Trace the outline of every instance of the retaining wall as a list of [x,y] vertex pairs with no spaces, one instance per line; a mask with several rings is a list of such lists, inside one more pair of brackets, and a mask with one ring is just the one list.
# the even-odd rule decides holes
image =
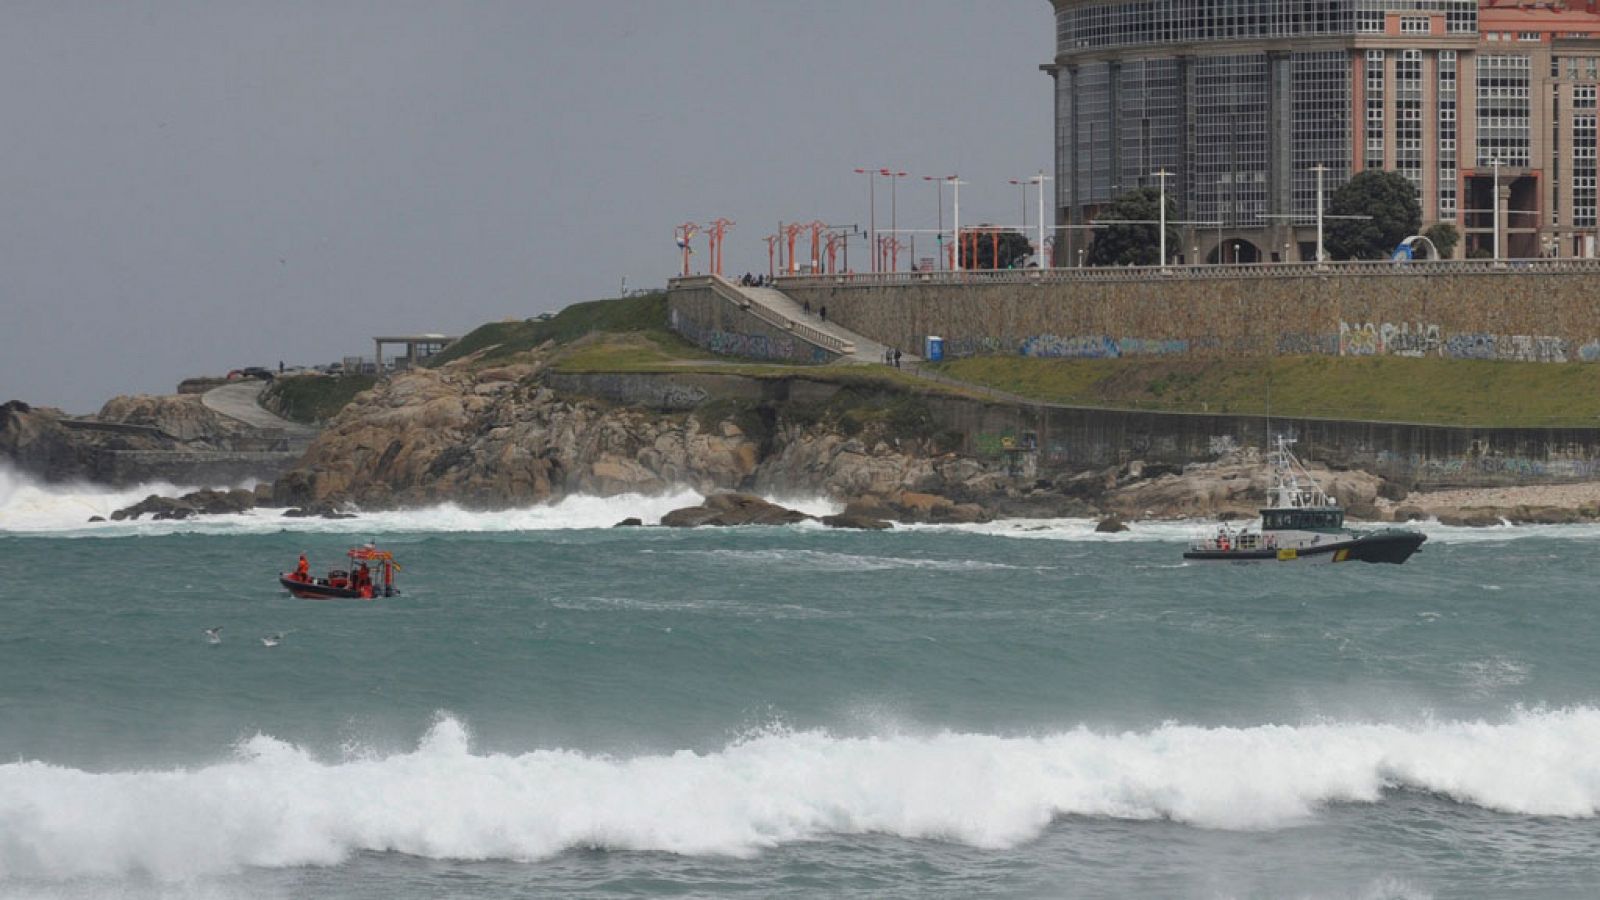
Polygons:
[[669,327],[694,343],[720,355],[793,363],[824,364],[836,359],[837,355],[799,337],[791,331],[768,322],[730,301],[701,279],[699,284],[675,285],[668,295]]
[[832,320],[873,340],[921,352],[924,336],[939,335],[949,357],[991,354],[1092,358],[1135,356],[1392,355],[1559,362],[1600,361],[1600,270],[1544,271],[1433,269],[1424,274],[1372,266],[1277,277],[1179,274],[1029,281],[1022,273],[1008,283],[955,283],[940,279],[921,284],[887,284],[829,278],[782,279],[779,287],[797,301],[827,306]]
[[[940,431],[960,436],[963,454],[1000,460],[1010,447],[1035,445],[1040,470],[1077,471],[1102,468],[1132,461],[1177,465],[1214,460],[1236,449],[1265,446],[1270,433],[1296,436],[1300,456],[1339,468],[1359,468],[1408,485],[1463,486],[1567,482],[1600,478],[1600,429],[1476,428],[1377,422],[1111,410],[1043,405],[1016,405],[929,392],[923,397]],[[821,404],[842,388],[838,384],[804,377],[760,379],[745,376],[633,373],[625,375],[587,374],[545,375],[557,387],[629,404],[682,410],[715,399],[734,399],[750,403]]]

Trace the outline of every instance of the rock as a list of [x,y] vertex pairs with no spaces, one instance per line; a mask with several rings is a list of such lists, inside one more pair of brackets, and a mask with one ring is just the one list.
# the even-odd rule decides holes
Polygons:
[[959,524],[979,524],[993,521],[994,517],[981,506],[974,503],[962,503],[935,509],[932,520],[937,522]]
[[755,495],[730,493],[708,496],[702,505],[675,510],[662,517],[661,524],[668,527],[700,527],[705,526],[728,527],[746,525],[785,525],[812,519],[809,515],[773,504]]
[[1095,533],[1117,533],[1129,531],[1129,526],[1119,518],[1115,516],[1109,516],[1100,520],[1095,527]]
[[104,517],[96,515],[98,516],[93,516],[88,519],[88,523],[100,523],[108,521]]
[[1391,517],[1392,521],[1399,522],[1421,521],[1428,519],[1428,514],[1422,509],[1416,506],[1408,505],[1395,509]]
[[884,530],[893,528],[892,522],[863,515],[853,514],[847,512],[836,515],[826,516],[821,519],[822,523],[830,528],[865,530]]
[[615,524],[613,528],[634,527],[642,527],[643,523],[641,519],[636,517],[629,517]]
[[1452,511],[1442,511],[1437,514],[1438,521],[1444,525],[1458,527],[1489,527],[1501,525],[1502,519],[1499,510],[1484,508],[1467,508],[1462,510]]
[[1543,506],[1538,507],[1520,506],[1512,510],[1507,517],[1513,524],[1572,524],[1583,520],[1578,510],[1563,507]]

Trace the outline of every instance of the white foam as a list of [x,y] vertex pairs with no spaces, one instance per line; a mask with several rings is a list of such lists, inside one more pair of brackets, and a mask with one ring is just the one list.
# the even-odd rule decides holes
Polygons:
[[1600,809],[1600,709],[1517,712],[1498,722],[1338,723],[1222,729],[1168,724],[1146,732],[1102,733],[1084,729],[1033,737],[951,733],[846,738],[819,731],[761,733],[715,751],[619,758],[548,749],[512,755],[472,753],[466,727],[443,716],[411,752],[384,757],[358,753],[338,761],[321,761],[305,750],[263,735],[242,743],[232,761],[194,769],[92,773],[33,761],[0,765],[0,877],[52,880],[147,873],[161,879],[180,879],[244,868],[335,864],[359,850],[402,852],[428,858],[536,860],[579,846],[698,855],[750,855],[778,845],[839,834],[875,833],[1000,849],[1033,840],[1059,815],[1166,820],[1220,829],[1276,829],[1307,821],[1328,803],[1378,803],[1389,788],[1426,791],[1508,814],[1588,818]]

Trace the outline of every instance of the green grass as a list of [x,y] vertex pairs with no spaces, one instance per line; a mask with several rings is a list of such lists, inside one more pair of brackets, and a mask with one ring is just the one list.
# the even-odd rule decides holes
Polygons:
[[1398,357],[1281,357],[1266,359],[1193,360],[1136,359],[1076,360],[1011,357],[978,357],[939,364],[936,368],[950,376],[1041,401],[1104,407],[1383,420],[1478,426],[1600,426],[1600,366]]
[[262,399],[263,404],[288,419],[305,424],[319,424],[332,418],[358,394],[373,387],[377,382],[376,376],[351,374],[338,376],[302,375],[278,378],[269,386]]
[[428,360],[428,366],[438,366],[483,351],[479,361],[484,364],[502,362],[514,355],[535,349],[550,341],[560,345],[572,343],[590,334],[600,332],[620,334],[645,333],[663,337],[674,337],[667,330],[667,298],[663,291],[629,297],[592,301],[570,305],[550,319],[499,322],[482,325]]

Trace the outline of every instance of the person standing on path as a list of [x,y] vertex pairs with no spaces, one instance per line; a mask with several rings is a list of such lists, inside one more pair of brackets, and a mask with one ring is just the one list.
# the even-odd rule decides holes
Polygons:
[[819,307],[819,316],[821,322],[826,323],[827,319],[827,308],[825,304]]
[[892,355],[893,359],[893,364],[896,369],[900,368],[901,352],[898,348],[895,348]]

